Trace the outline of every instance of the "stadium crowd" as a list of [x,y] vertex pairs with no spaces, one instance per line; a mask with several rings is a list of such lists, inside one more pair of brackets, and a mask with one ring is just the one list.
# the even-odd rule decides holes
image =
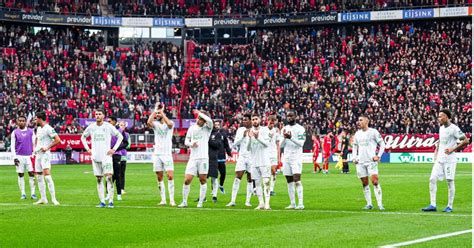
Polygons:
[[161,0],[142,0],[138,1],[122,0],[105,0],[101,1],[95,0],[91,1],[77,0],[6,0],[0,2],[0,7],[15,8],[21,9],[26,12],[53,12],[65,14],[79,13],[89,15],[99,15],[103,13],[103,9],[107,5],[111,7],[110,12],[116,15],[123,16],[153,16],[158,15],[163,16],[249,16],[278,14],[295,15],[304,12],[352,11],[363,10],[376,10],[407,7],[440,6],[472,4],[472,0],[356,0],[352,1],[338,0],[333,1],[325,0],[294,0],[290,1],[278,0],[273,1],[269,0],[258,1],[254,0],[173,0],[169,1]]
[[[166,104],[168,116],[175,119],[180,111],[182,118],[192,118],[191,109],[198,108],[210,111],[214,118],[224,119],[224,124],[234,130],[243,111],[257,111],[264,115],[277,112],[284,118],[285,109],[292,108],[297,109],[301,120],[308,130],[321,133],[344,127],[354,128],[356,116],[366,112],[373,121],[372,125],[383,133],[437,133],[436,112],[440,107],[449,107],[455,114],[454,122],[467,132],[470,128],[472,107],[471,98],[472,65],[471,22],[467,20],[447,20],[427,23],[422,22],[367,24],[289,29],[259,30],[248,45],[199,45],[195,50],[195,59],[201,64],[198,69],[185,72],[182,48],[166,42],[138,42],[129,49],[109,49],[101,32],[92,34],[82,30],[69,28],[45,29],[36,33],[23,26],[0,26],[0,47],[4,48],[0,60],[0,140],[4,140],[14,127],[14,115],[21,112],[32,117],[34,110],[46,110],[53,127],[60,133],[82,132],[77,118],[93,118],[93,109],[100,106],[118,117],[132,119],[136,122],[130,133],[143,132],[149,112],[158,99]],[[181,86],[184,80],[190,93],[185,97],[180,110]]]

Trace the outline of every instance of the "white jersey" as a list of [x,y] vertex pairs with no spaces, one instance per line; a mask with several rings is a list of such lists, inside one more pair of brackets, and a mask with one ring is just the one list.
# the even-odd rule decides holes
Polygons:
[[99,126],[95,123],[90,124],[85,130],[82,136],[83,138],[91,136],[91,146],[92,160],[97,162],[101,162],[105,160],[107,153],[111,148],[111,135],[118,137],[118,139],[114,148],[117,148],[120,144],[122,139],[123,139],[122,135],[116,127],[107,122],[104,122]]
[[291,156],[292,157],[302,157],[303,151],[303,146],[305,142],[306,138],[306,134],[305,129],[304,127],[298,124],[296,124],[292,126],[290,125],[286,125],[282,130],[282,134],[290,132],[291,134],[291,139],[287,139],[282,136],[283,140],[281,144],[284,150],[284,156],[287,157]]
[[154,147],[154,154],[159,155],[167,155],[171,156],[172,154],[172,141],[174,125],[170,129],[166,123],[162,123],[158,121],[154,121],[153,123],[154,139],[155,144]]
[[274,128],[270,129],[268,127],[270,140],[268,150],[269,148],[269,153],[271,153],[270,157],[271,156],[275,156],[278,154],[277,151],[277,141],[281,140],[280,139],[280,133],[278,129],[279,128],[273,127]]
[[360,163],[364,163],[373,162],[373,158],[376,154],[377,145],[380,145],[378,156],[381,157],[383,153],[385,148],[385,144],[380,134],[377,130],[369,127],[366,131],[359,130],[355,133],[353,141],[353,157]]
[[[250,158],[252,163],[252,167],[266,167],[266,166],[270,167],[270,160],[268,154],[269,150],[270,137],[269,132],[269,128],[261,126],[258,130],[259,134],[258,133],[258,138],[251,137],[248,147],[250,151]],[[254,127],[250,130],[255,131],[257,130]]]
[[[208,144],[211,133],[213,128],[213,124],[212,120],[208,117],[201,113],[199,116],[207,121],[201,128],[199,125],[195,124],[190,127],[187,132],[185,140],[185,145],[189,147],[191,151],[189,159],[209,159],[208,149],[209,150]],[[198,147],[192,147],[193,143],[197,143]]]
[[[53,143],[54,137],[58,135],[54,129],[48,124],[47,124],[43,127],[38,127],[36,136],[37,138],[36,150],[37,154],[44,154],[40,149],[44,147],[47,147]],[[49,149],[46,153],[48,154],[50,153]]]
[[249,142],[250,140],[247,134],[244,137],[244,134],[247,129],[246,127],[239,127],[236,132],[234,143],[235,146],[239,146],[239,157],[246,157],[250,156],[250,152],[248,149]]
[[454,124],[450,124],[447,128],[444,125],[440,127],[439,134],[439,141],[437,157],[437,161],[442,163],[447,162],[449,163],[456,162],[456,156],[454,152],[448,155],[445,153],[445,149],[455,147],[457,144],[457,140],[462,137],[466,135],[461,131],[459,127]]

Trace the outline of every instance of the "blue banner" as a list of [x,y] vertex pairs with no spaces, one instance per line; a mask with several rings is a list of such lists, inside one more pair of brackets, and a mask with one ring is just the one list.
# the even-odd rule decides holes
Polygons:
[[122,18],[120,17],[101,17],[93,16],[92,20],[92,24],[94,25],[101,26],[121,26],[122,24]]
[[355,22],[370,21],[371,19],[371,13],[369,12],[351,12],[349,13],[341,13],[340,16],[340,22]]
[[432,18],[435,16],[435,12],[434,9],[412,9],[410,10],[403,10],[403,19],[415,19],[428,18]]
[[153,18],[153,26],[158,27],[183,27],[184,25],[184,19],[182,18]]

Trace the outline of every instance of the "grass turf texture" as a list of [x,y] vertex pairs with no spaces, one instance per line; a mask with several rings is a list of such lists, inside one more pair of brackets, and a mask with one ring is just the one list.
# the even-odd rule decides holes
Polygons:
[[[280,173],[278,177],[275,190],[277,195],[271,198],[272,211],[258,211],[244,207],[246,183],[241,183],[236,208],[225,208],[229,201],[234,174],[234,165],[228,165],[228,175],[225,186],[226,195],[218,194],[218,203],[206,202],[203,209],[196,209],[193,200],[198,197],[199,189],[197,178],[192,183],[188,209],[181,209],[156,206],[160,200],[155,177],[150,164],[128,164],[126,178],[126,193],[122,202],[115,201],[116,209],[95,209],[98,202],[95,179],[90,165],[53,166],[52,172],[58,199],[62,205],[55,207],[50,203],[45,206],[32,206],[32,200],[20,200],[16,174],[13,165],[0,167],[0,243],[0,247],[65,247],[95,247],[99,246],[128,247],[152,247],[163,246],[176,247],[217,246],[256,247],[271,246],[275,247],[304,246],[338,247],[342,246],[359,247],[371,247],[402,242],[447,233],[470,229],[472,225],[472,176],[470,164],[458,164],[456,179],[456,195],[453,214],[441,213],[447,202],[447,187],[444,181],[438,183],[438,213],[423,213],[419,210],[429,204],[428,180],[431,170],[431,164],[381,164],[379,168],[385,212],[376,210],[366,211],[361,210],[365,203],[360,182],[352,165],[350,175],[339,174],[333,168],[330,175],[311,174],[312,165],[305,165],[303,176],[305,211],[283,210],[289,203],[286,182]],[[469,247],[472,241],[472,233],[418,244],[414,247]],[[180,204],[184,168],[184,164],[175,164],[175,200]],[[252,197],[253,207],[257,205],[257,197]],[[208,186],[208,200],[212,197]],[[28,196],[29,187],[25,180]]]

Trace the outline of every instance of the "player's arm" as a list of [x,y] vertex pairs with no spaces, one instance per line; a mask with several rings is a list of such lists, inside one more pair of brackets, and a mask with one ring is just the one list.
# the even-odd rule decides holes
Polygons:
[[13,157],[14,165],[17,166],[19,165],[19,161],[16,155],[16,137],[14,132],[12,132],[11,135],[11,152]]
[[189,128],[187,131],[185,139],[185,146],[192,147],[195,145],[192,142],[192,128]]
[[[287,141],[285,140],[287,140],[285,136],[285,135],[282,135],[280,138],[281,142],[280,143],[280,148],[284,148],[286,144]],[[283,127],[282,132],[284,134],[286,133],[286,131]]]
[[150,115],[147,121],[147,126],[148,128],[153,129],[154,127],[154,123],[156,116],[156,111],[153,111]]
[[110,125],[109,129],[111,130],[111,134],[117,137],[117,141],[114,146],[114,147],[109,150],[107,154],[108,155],[110,156],[114,154],[117,150],[121,144],[123,140],[123,136],[119,130],[114,127],[115,126]]
[[241,129],[238,129],[236,133],[236,134],[233,145],[236,146],[240,145],[240,143],[244,140],[245,136],[244,133],[245,135],[245,130]]
[[305,131],[306,130],[302,129],[300,130],[299,130],[296,136],[291,136],[289,140],[295,144],[299,147],[303,147],[303,146],[305,142],[306,136]]
[[167,126],[169,129],[173,129],[174,125],[174,124],[166,115],[163,110],[164,109],[161,109],[159,110],[162,116],[164,122]]
[[212,130],[213,128],[213,122],[211,118],[201,112],[200,113],[199,111],[198,116],[206,121],[206,122],[205,126],[209,129]]
[[[254,138],[261,144],[266,147],[268,147],[270,143],[270,140],[268,132],[266,129],[264,129],[261,128],[260,132],[262,132],[263,131],[263,134],[254,135]],[[262,130],[266,130],[264,131]]]
[[435,144],[434,158],[434,162],[436,162],[438,153],[439,143],[439,139]]
[[32,141],[31,139],[33,151],[35,151],[36,147],[36,136],[34,132],[33,131],[32,137]]
[[225,135],[221,134],[223,139],[224,148],[226,152],[229,157],[232,156],[232,151],[229,144],[228,140],[227,135]]
[[464,133],[457,127],[454,135],[456,139],[458,139],[462,141],[456,146],[452,148],[447,148],[445,151],[446,154],[450,154],[461,149],[469,143],[469,141],[466,137]]
[[118,151],[122,150],[127,149],[127,148],[129,145],[129,141],[128,134],[125,132],[123,132],[122,135],[123,135],[123,139],[122,141],[117,149]]
[[53,140],[53,142],[49,145],[46,147],[41,148],[41,151],[44,152],[48,151],[49,150],[53,147],[60,143],[61,141],[60,137],[59,136],[54,129],[51,128],[49,131],[49,135]]
[[386,145],[381,135],[378,131],[376,131],[375,138],[377,143],[379,147],[379,151],[377,155],[377,156],[374,157],[373,160],[374,161],[376,162],[379,161],[383,154],[385,150]]
[[90,149],[87,143],[87,137],[91,136],[90,135],[91,129],[90,131],[90,126],[88,126],[85,130],[81,136],[81,141],[85,149],[88,153],[90,153]]
[[358,156],[358,146],[357,139],[355,136],[353,140],[352,149],[353,163],[356,164],[357,164],[359,159]]

